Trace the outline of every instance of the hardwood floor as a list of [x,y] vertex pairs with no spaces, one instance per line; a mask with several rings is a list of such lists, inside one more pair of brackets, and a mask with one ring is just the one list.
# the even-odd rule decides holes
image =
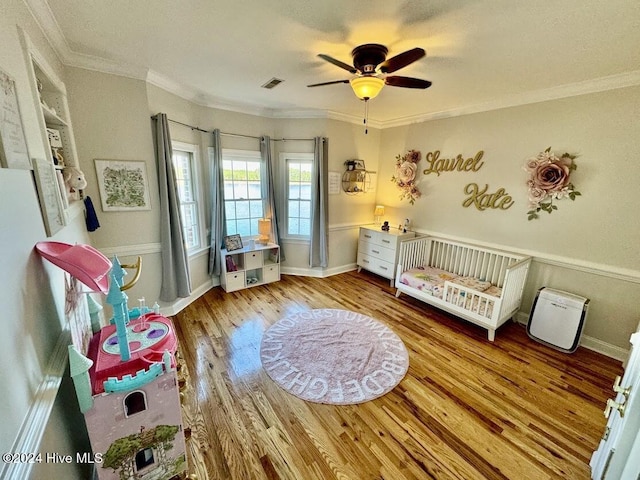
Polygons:
[[[589,458],[597,446],[606,424],[602,411],[616,375],[622,374],[621,363],[580,347],[574,355],[556,351],[529,339],[523,326],[511,322],[498,329],[494,344],[486,340],[486,331],[403,295],[398,300],[387,280],[363,271],[320,278],[282,276],[282,281],[229,294],[217,286],[173,318],[181,344],[181,355],[188,369],[184,402],[192,432],[187,442],[191,452],[190,469],[199,479],[386,480],[421,479],[589,479]],[[316,308],[340,308],[359,312],[387,323],[403,340],[410,354],[410,370],[395,390],[378,399],[360,405],[334,406],[305,402],[281,390],[260,367],[259,350],[263,330],[289,313]]]

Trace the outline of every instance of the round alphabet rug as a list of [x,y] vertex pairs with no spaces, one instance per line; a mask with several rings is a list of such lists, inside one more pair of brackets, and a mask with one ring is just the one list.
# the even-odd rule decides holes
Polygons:
[[404,343],[391,329],[379,321],[355,312],[336,309],[316,309],[290,315],[278,321],[265,332],[261,343],[260,358],[265,371],[284,390],[304,400],[320,403],[341,405],[362,403],[380,397],[394,388],[405,377],[409,364],[409,357]]

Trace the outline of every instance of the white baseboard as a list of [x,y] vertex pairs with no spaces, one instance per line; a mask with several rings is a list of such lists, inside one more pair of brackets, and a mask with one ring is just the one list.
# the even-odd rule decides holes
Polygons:
[[282,274],[298,276],[306,276],[310,277],[323,278],[355,270],[357,269],[357,265],[354,263],[328,269],[311,268],[285,267],[281,266],[281,272]]
[[177,299],[174,303],[166,305],[165,304],[161,305],[160,313],[165,316],[174,316],[212,288],[220,285],[219,280],[215,282],[212,280],[195,289],[189,297]]
[[[583,334],[580,340],[580,346],[617,360],[624,361],[628,358],[630,351],[622,348]],[[516,315],[516,319],[518,323],[526,326],[529,318],[529,314],[525,312],[518,312]]]

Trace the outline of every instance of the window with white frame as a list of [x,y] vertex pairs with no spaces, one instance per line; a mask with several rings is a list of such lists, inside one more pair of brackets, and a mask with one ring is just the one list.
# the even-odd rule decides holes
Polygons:
[[286,178],[285,185],[286,195],[285,210],[286,228],[287,236],[292,237],[309,237],[311,224],[311,177],[313,154],[282,154],[280,157],[285,159],[285,172]]
[[224,198],[226,225],[226,235],[239,234],[243,237],[258,235],[258,220],[264,217],[266,194],[266,182],[264,165],[259,151],[235,150],[223,149],[222,154],[223,160]]
[[202,212],[200,206],[200,199],[198,187],[197,176],[198,146],[180,142],[172,142],[173,162],[180,204],[181,220],[182,220],[185,243],[188,250],[195,250],[202,246],[204,237],[203,230]]

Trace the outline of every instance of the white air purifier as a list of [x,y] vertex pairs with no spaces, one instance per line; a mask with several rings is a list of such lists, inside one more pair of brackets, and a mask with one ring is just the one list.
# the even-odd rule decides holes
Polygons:
[[567,353],[573,353],[578,347],[587,314],[589,299],[570,293],[545,287],[541,287],[538,291],[532,307],[527,326],[527,333],[534,340]]

